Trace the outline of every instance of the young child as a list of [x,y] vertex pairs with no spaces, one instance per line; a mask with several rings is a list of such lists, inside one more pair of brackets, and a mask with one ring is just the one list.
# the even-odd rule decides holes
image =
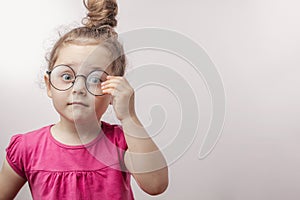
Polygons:
[[[7,199],[13,199],[24,184],[28,181],[33,199],[100,199],[105,200],[134,199],[130,184],[130,176],[132,175],[142,190],[151,195],[159,194],[166,190],[168,183],[168,168],[161,152],[149,136],[135,113],[134,98],[134,90],[123,76],[125,71],[126,61],[122,46],[118,41],[114,28],[117,24],[115,17],[117,13],[117,3],[113,0],[88,0],[83,2],[89,12],[83,20],[84,26],[76,28],[65,34],[56,42],[49,56],[48,70],[44,77],[47,88],[47,93],[60,117],[58,122],[24,134],[18,134],[13,136],[6,150],[6,157],[0,175],[0,200]],[[110,103],[113,107],[116,115],[122,125],[113,125],[100,120]]]

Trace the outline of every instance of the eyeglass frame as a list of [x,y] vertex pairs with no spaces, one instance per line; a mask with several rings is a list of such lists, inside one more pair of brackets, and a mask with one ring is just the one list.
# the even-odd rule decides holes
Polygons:
[[[105,73],[108,77],[109,75],[106,71],[99,69],[94,70],[90,72],[89,72],[87,76],[81,75],[82,74],[76,75],[76,74],[73,68],[68,65],[64,64],[62,64],[54,66],[52,70],[47,70],[46,73],[47,74],[49,75],[49,81],[52,87],[59,91],[66,91],[73,87],[78,76],[79,77],[83,77],[85,80],[85,86],[88,92],[93,95],[96,96],[102,96],[106,94],[96,95],[89,91],[88,87],[87,86],[87,77],[92,73],[96,71],[100,71]],[[64,66],[70,68],[74,75],[74,80],[71,82],[72,84],[69,88],[65,89],[59,89],[56,87],[54,85],[51,80],[51,72],[56,68],[61,66]],[[102,82],[101,80],[100,78],[100,82]]]

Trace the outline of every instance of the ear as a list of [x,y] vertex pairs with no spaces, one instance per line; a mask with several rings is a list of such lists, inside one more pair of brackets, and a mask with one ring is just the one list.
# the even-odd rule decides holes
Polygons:
[[48,97],[51,98],[52,98],[51,86],[50,83],[49,77],[46,73],[46,75],[44,75],[44,80],[46,85],[47,93]]

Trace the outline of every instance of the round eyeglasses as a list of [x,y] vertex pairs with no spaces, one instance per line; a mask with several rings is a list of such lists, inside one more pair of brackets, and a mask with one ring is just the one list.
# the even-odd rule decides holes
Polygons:
[[83,77],[85,80],[85,84],[88,91],[90,93],[95,96],[100,96],[104,95],[102,90],[101,87],[101,83],[107,80],[108,73],[102,70],[97,69],[97,70],[92,71],[87,75],[89,76],[80,75],[76,75],[75,72],[70,66],[66,65],[59,65],[54,67],[51,71],[46,71],[46,72],[49,76],[50,84],[56,89],[60,91],[65,91],[69,89],[73,86],[75,82],[77,77]]

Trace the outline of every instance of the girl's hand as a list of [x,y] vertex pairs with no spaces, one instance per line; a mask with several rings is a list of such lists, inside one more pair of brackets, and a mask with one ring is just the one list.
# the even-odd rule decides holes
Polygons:
[[102,83],[102,89],[104,94],[108,94],[112,95],[112,104],[117,118],[121,121],[129,118],[135,116],[134,101],[134,91],[133,89],[125,78],[120,76],[107,76],[107,80],[106,81]]

